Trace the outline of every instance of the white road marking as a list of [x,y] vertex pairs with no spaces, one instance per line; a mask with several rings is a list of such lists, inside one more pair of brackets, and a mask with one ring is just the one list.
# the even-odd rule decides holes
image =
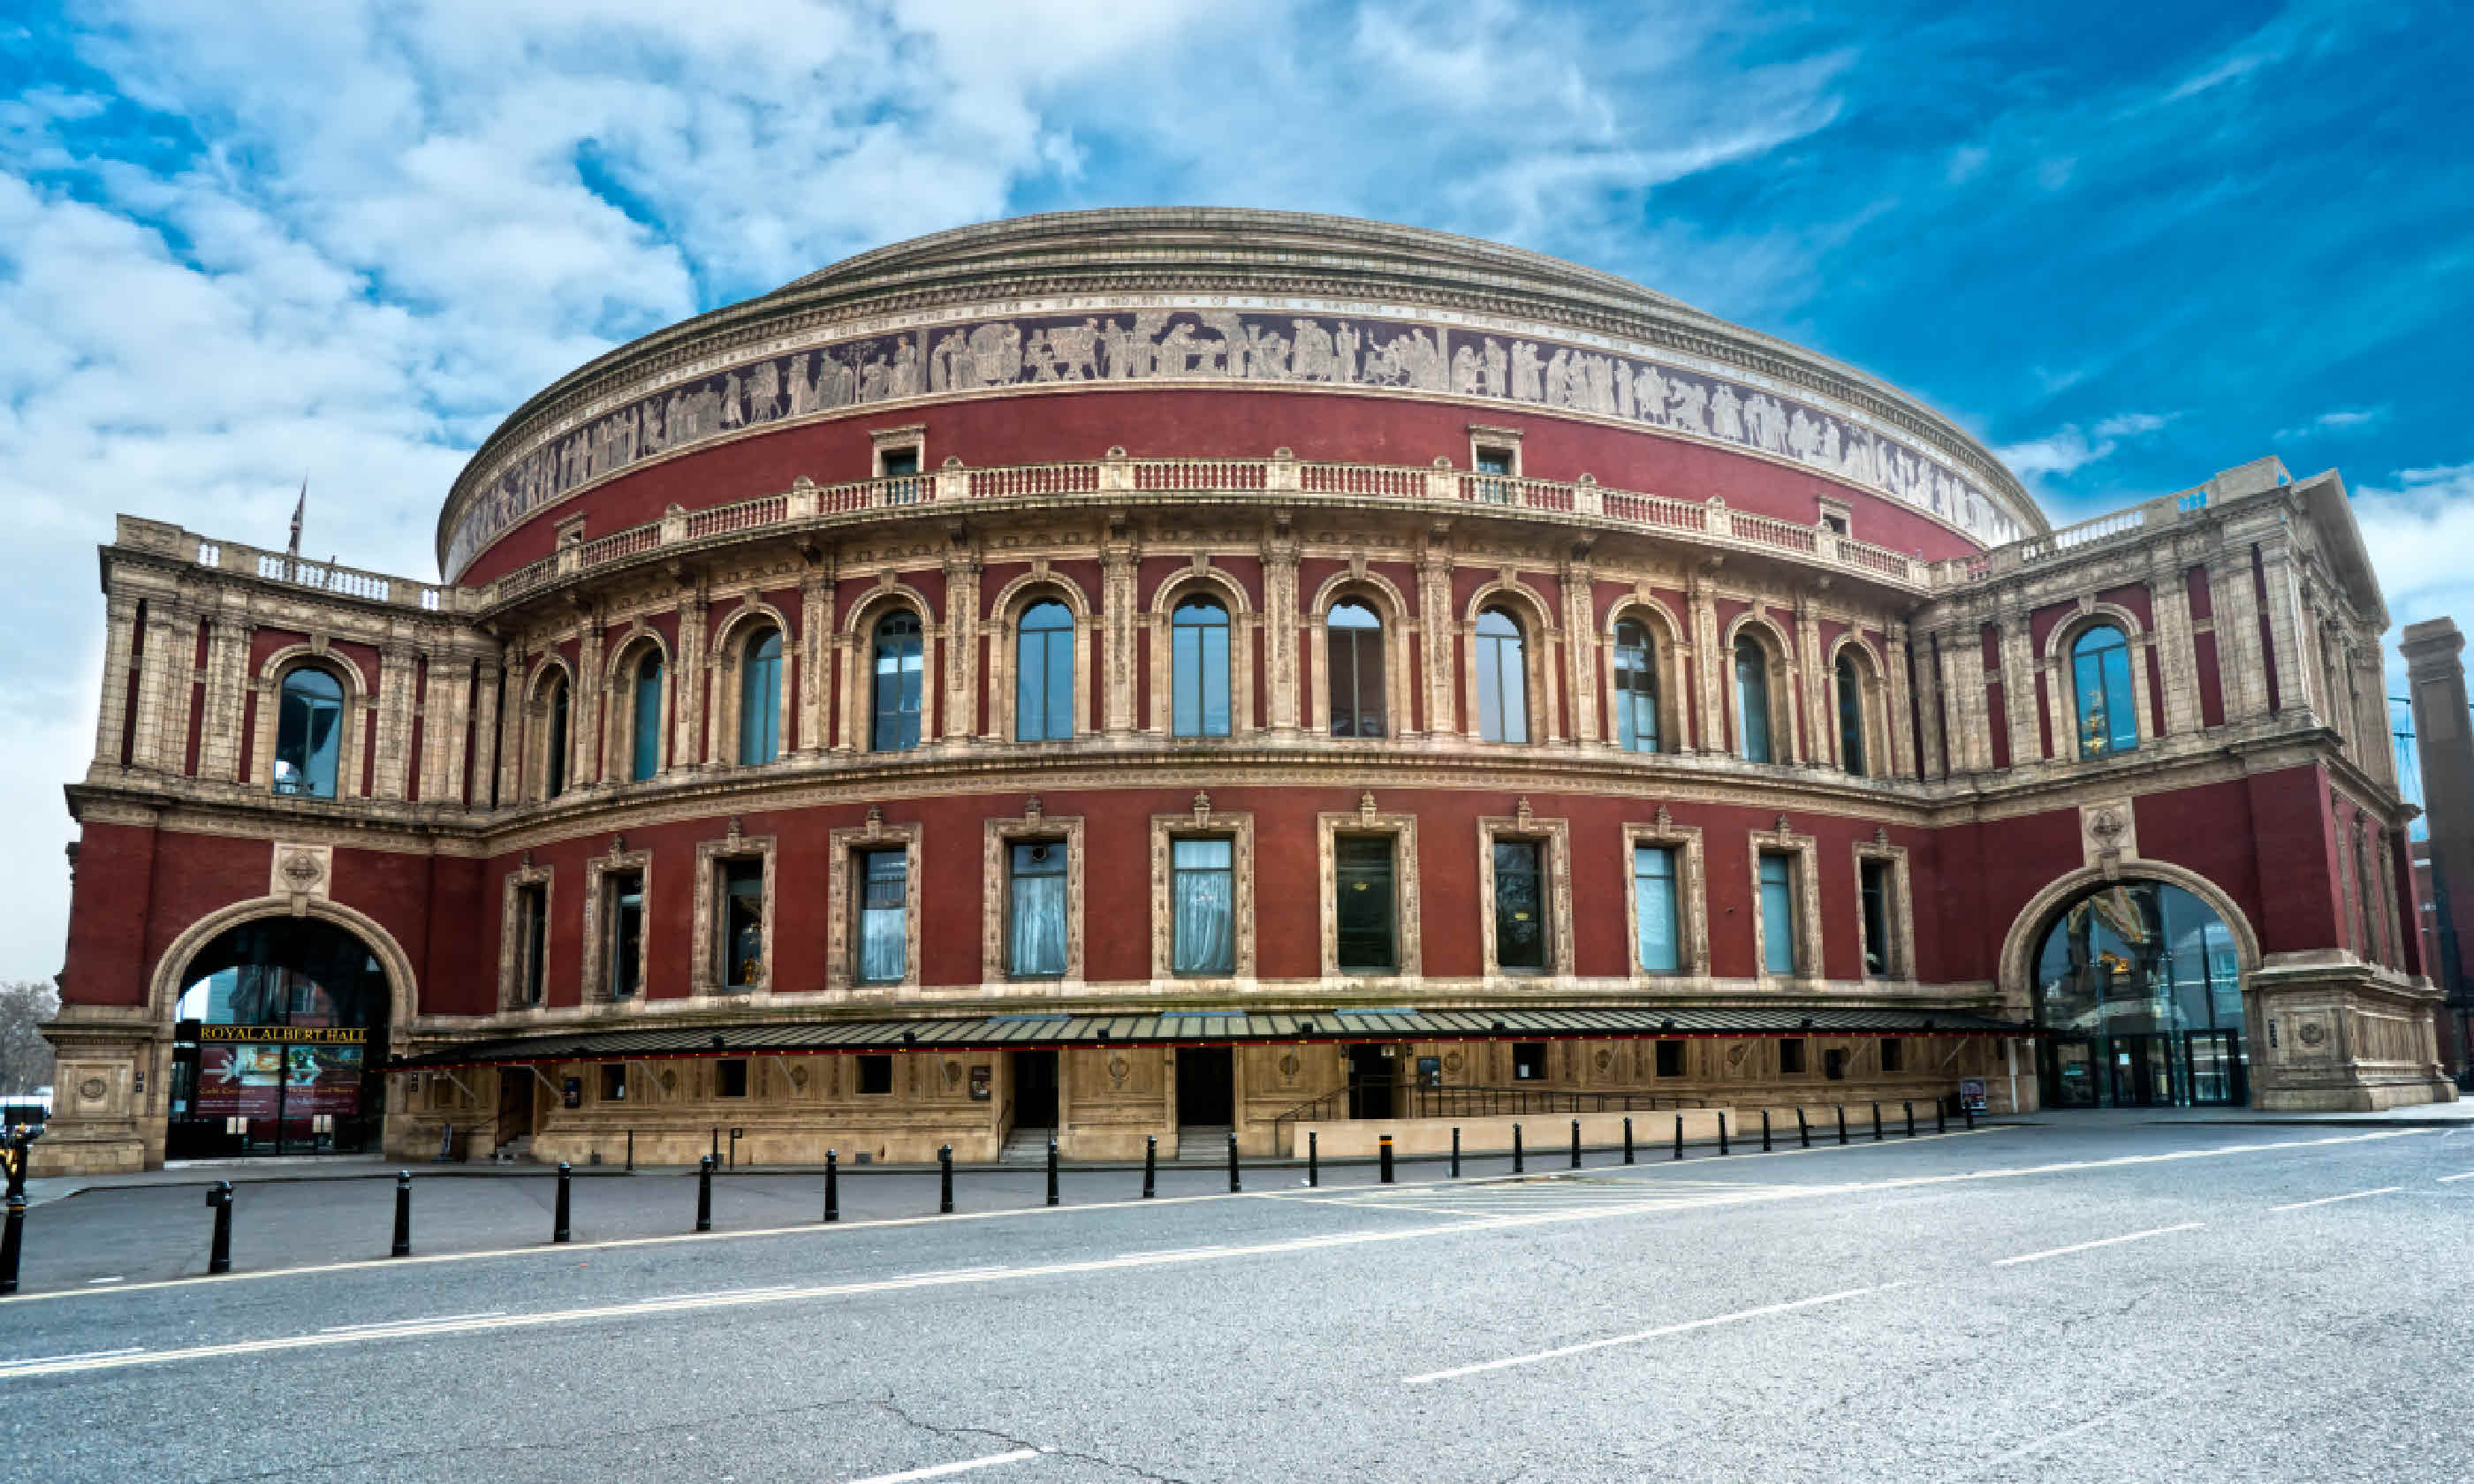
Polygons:
[[1026,1448],[997,1454],[893,1473],[875,1475],[852,1481],[849,1484],[898,1484],[947,1476],[1041,1456],[1041,1449]]
[[2204,1224],[2195,1222],[2094,1240],[2050,1250],[1995,1260],[1994,1266],[2015,1265],[2162,1235],[2200,1229]]
[[1137,1251],[1120,1256],[1132,1258],[1185,1257],[1194,1257],[1221,1253],[1229,1250],[1225,1244],[1218,1245],[1177,1249]]
[[2442,1177],[2438,1177],[2437,1183],[2451,1183],[2474,1178],[2474,1170],[2463,1173]]
[[657,1296],[642,1302],[667,1302],[677,1300],[697,1300],[749,1294],[759,1294],[785,1291],[793,1285],[782,1284],[739,1287],[720,1290],[707,1290],[669,1295]]
[[14,1367],[43,1365],[118,1357],[139,1353],[143,1347],[127,1347],[121,1349],[75,1353],[49,1357],[33,1357],[0,1360],[0,1369]]
[[2293,1210],[2395,1192],[2402,1188],[2393,1186],[2355,1192],[2296,1203],[2268,1209],[2270,1213]]
[[367,1331],[379,1332],[414,1326],[452,1323],[457,1321],[497,1317],[505,1312],[493,1310],[444,1316],[429,1316],[327,1327],[322,1327],[321,1332],[346,1334]]
[[105,1277],[94,1278],[86,1281],[89,1285],[101,1285],[117,1284],[125,1281],[125,1277],[121,1275],[112,1275]]
[[1580,1353],[1849,1300],[1905,1285],[1902,1282],[1892,1282],[1771,1304],[1729,1314],[1688,1321],[1637,1332],[1580,1343],[1527,1354],[1468,1365],[1404,1377],[1402,1385],[1418,1385],[1542,1362]]

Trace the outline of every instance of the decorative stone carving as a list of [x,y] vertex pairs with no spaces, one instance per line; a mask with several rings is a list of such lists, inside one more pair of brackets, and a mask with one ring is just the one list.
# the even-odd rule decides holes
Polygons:
[[295,914],[305,911],[309,899],[328,898],[331,884],[332,846],[277,841],[272,849],[269,896],[289,898]]
[[2129,799],[2122,798],[2083,804],[2079,807],[2084,866],[2102,869],[2109,874],[2127,861],[2139,859],[2135,813]]

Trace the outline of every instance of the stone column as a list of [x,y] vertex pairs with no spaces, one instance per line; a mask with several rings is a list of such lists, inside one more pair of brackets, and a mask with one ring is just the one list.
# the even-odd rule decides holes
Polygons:
[[2255,597],[2248,547],[2242,546],[2221,554],[2207,564],[2224,712],[2227,723],[2249,722],[2268,714],[2267,673],[2260,638],[2259,610]]
[[98,767],[118,768],[121,762],[120,746],[128,713],[128,680],[136,643],[137,598],[115,593],[107,600],[107,645],[102,679],[102,693],[97,725],[94,762]]
[[[1460,630],[1458,615],[1453,611],[1450,555],[1440,533],[1432,532],[1419,557],[1419,601],[1427,692],[1426,710],[1430,736],[1459,735],[1463,730],[1458,699],[1457,639]],[[1472,713],[1469,733],[1476,731]]]
[[976,726],[981,562],[967,547],[950,546],[943,569],[946,581],[945,612],[945,660],[941,679],[944,697],[938,735],[958,742],[968,742]]
[[2315,681],[2315,667],[2305,651],[2315,640],[2301,607],[2299,586],[2290,539],[2280,535],[2261,543],[2268,625],[2274,646],[2273,660],[2281,706],[2286,710],[2307,709],[2316,717],[2325,719],[2324,703]]
[[164,657],[162,708],[163,723],[152,765],[166,774],[179,775],[184,771],[190,716],[200,674],[196,659],[200,616],[188,611],[176,611],[170,615],[169,634],[172,651]]
[[136,719],[131,755],[133,768],[162,769],[169,710],[167,694],[175,676],[184,679],[192,670],[193,649],[176,655],[179,634],[169,603],[159,599],[148,602],[136,702]]
[[1834,713],[1829,702],[1832,678],[1824,656],[1816,610],[1808,596],[1799,594],[1795,601],[1794,641],[1797,653],[1791,661],[1799,667],[1801,682],[1796,688],[1797,699],[1806,719],[1806,725],[1796,729],[1796,761],[1833,766],[1839,765]]
[[1699,713],[1695,728],[1701,753],[1721,754],[1729,752],[1722,689],[1732,658],[1721,651],[1714,607],[1714,586],[1705,568],[1693,571],[1687,581],[1687,604],[1692,644],[1698,662]]
[[826,751],[827,697],[832,688],[832,663],[835,652],[830,636],[835,625],[836,594],[829,568],[825,573],[811,576],[801,584],[800,703],[797,723],[797,754],[813,757]]
[[1585,745],[1607,741],[1600,718],[1601,680],[1595,610],[1593,566],[1585,560],[1576,559],[1563,563],[1558,575],[1564,610],[1563,624],[1566,634],[1566,682],[1572,699],[1573,742]]
[[381,649],[377,679],[376,742],[376,754],[371,775],[373,798],[402,801],[408,793],[409,746],[413,724],[414,657],[409,650],[391,644]]
[[1288,734],[1298,730],[1305,707],[1300,684],[1299,584],[1299,545],[1284,511],[1276,514],[1273,527],[1267,535],[1261,549],[1264,573],[1264,605],[1267,647],[1265,671],[1270,692],[1264,711],[1272,730]]
[[1104,661],[1101,678],[1105,686],[1104,715],[1106,731],[1113,736],[1130,736],[1141,724],[1135,713],[1135,645],[1138,565],[1139,549],[1128,525],[1114,518],[1104,543],[1102,591]]
[[210,621],[204,710],[200,730],[199,778],[228,782],[237,779],[242,715],[249,683],[247,675],[248,629],[245,621],[219,616]]
[[709,606],[708,595],[700,577],[685,583],[679,595],[677,612],[677,673],[673,682],[673,729],[670,753],[671,770],[693,769],[707,762],[703,745],[707,684],[706,629]]
[[1991,768],[1989,718],[1981,647],[1980,621],[1972,618],[1955,630],[1945,631],[1941,635],[1942,682],[1948,706],[1950,729],[1949,749],[1952,770],[1958,773],[1979,773]]
[[1910,650],[1905,625],[1893,621],[1883,628],[1885,730],[1892,754],[1881,771],[1883,778],[1917,778],[1909,681]]
[[2010,610],[1998,617],[1999,650],[2010,758],[2014,766],[2045,760],[2046,743],[2038,706],[2039,666],[2032,640],[2032,628],[2024,610]]
[[497,719],[495,750],[498,780],[498,797],[501,806],[512,806],[524,802],[522,795],[522,756],[524,748],[527,711],[522,688],[529,672],[524,652],[513,642],[503,646],[500,667],[506,678],[507,696]]
[[2164,704],[2166,734],[2176,735],[2201,730],[2197,663],[2186,584],[2179,562],[2170,545],[2153,552],[2148,580],[2159,667],[2165,685]]

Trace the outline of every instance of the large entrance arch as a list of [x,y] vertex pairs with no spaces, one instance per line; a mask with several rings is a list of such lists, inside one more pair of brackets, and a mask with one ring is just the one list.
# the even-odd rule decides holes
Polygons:
[[282,914],[247,917],[192,938],[168,988],[174,998],[175,1030],[165,1158],[354,1152],[378,1147],[382,1123],[384,1080],[372,1069],[382,1064],[397,989],[384,950],[347,924],[323,916]]
[[2249,1060],[2243,986],[2252,953],[2246,924],[2229,920],[2202,896],[2171,880],[2132,878],[2086,884],[2049,906],[2021,964],[2039,1036],[2037,1057],[2043,1105],[2050,1108],[2241,1105],[2248,1102]]

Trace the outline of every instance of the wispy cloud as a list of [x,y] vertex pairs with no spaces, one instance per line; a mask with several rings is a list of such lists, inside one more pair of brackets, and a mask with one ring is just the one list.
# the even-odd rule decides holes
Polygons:
[[2044,479],[2067,477],[2112,457],[2126,442],[2144,438],[2168,426],[2179,415],[2136,412],[2112,415],[2096,422],[2089,431],[2069,423],[2040,438],[2000,447],[1995,451],[2022,479],[2033,485]]
[[2393,409],[2389,404],[2374,407],[2335,409],[2321,413],[2295,426],[2279,430],[2274,437],[2278,443],[2299,442],[2323,437],[2364,433],[2372,430],[2387,420]]

